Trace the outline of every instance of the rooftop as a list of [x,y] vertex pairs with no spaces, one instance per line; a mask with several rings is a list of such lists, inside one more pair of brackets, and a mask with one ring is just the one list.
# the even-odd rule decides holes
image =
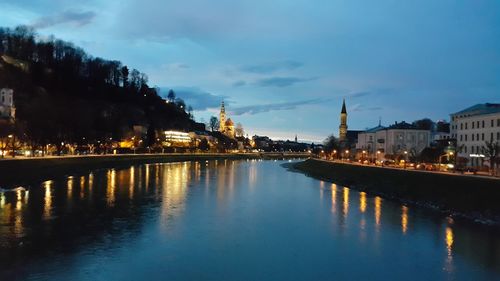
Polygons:
[[475,105],[458,112],[451,114],[454,115],[466,115],[470,116],[479,115],[489,114],[496,113],[500,113],[500,104],[494,103],[486,103],[482,104],[477,104]]

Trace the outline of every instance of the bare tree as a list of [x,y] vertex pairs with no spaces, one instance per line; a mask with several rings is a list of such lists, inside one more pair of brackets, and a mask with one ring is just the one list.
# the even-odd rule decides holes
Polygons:
[[482,151],[489,160],[490,166],[490,174],[495,175],[496,168],[495,170],[495,168],[498,161],[497,161],[500,155],[500,143],[496,142],[491,141],[491,142],[486,141],[484,147],[482,147]]
[[241,123],[237,123],[235,130],[235,135],[238,137],[243,137],[244,135],[244,131],[243,127]]
[[217,117],[213,116],[210,117],[209,126],[212,132],[214,132],[219,126],[219,121]]

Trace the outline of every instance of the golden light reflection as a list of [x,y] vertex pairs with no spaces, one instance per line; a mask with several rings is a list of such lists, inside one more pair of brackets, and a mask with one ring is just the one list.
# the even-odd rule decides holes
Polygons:
[[454,234],[452,228],[449,226],[447,226],[445,232],[445,245],[446,243],[447,254],[445,262],[445,270],[448,272],[452,272],[454,271],[453,260],[453,253],[452,253],[454,241]]
[[22,206],[22,191],[21,189],[17,189],[16,194],[16,210],[19,211],[21,210]]
[[134,191],[135,177],[135,170],[134,166],[131,166],[130,169],[129,187],[129,199],[133,199],[134,195]]
[[44,195],[44,205],[43,218],[46,219],[50,218],[51,217],[52,207],[52,190],[53,181],[49,180],[50,181],[45,181],[43,184],[45,192]]
[[445,238],[447,250],[448,252],[448,256],[451,256],[452,254],[452,249],[454,242],[454,236],[453,231],[451,227],[447,227],[446,230],[446,234]]
[[168,218],[177,216],[183,209],[187,193],[188,182],[190,181],[188,170],[189,166],[175,163],[177,164],[170,164],[163,167],[162,199],[162,203],[161,222],[163,227],[167,227]]
[[88,177],[88,188],[89,192],[87,193],[89,193],[88,197],[90,198],[92,193],[93,188],[94,174],[92,173],[90,173]]
[[106,190],[107,200],[108,206],[113,206],[115,201],[115,197],[116,179],[116,171],[113,169],[109,170],[108,169],[107,178],[107,186]]
[[377,196],[374,198],[375,206],[375,220],[376,226],[380,226],[381,220],[380,222],[381,214],[381,204],[382,200],[381,197]]
[[408,207],[404,206],[402,206],[401,224],[402,228],[402,232],[405,234],[407,232],[408,224]]
[[67,197],[70,198],[72,197],[73,187],[73,177],[68,177],[67,184]]
[[4,192],[0,193],[0,208],[4,208],[6,200],[4,193],[2,193]]
[[360,209],[361,213],[364,213],[366,210],[367,206],[366,197],[366,193],[364,192],[360,192]]
[[335,213],[336,209],[336,206],[337,188],[336,184],[332,184],[331,189],[331,195],[332,205],[331,209],[332,213]]
[[82,176],[80,178],[80,198],[83,198],[85,194],[85,178],[86,177]]
[[150,170],[150,166],[151,165],[147,164],[145,166],[145,185],[146,191],[148,190],[149,186]]
[[348,213],[349,207],[349,189],[345,187],[343,189],[343,213],[344,217],[346,217]]

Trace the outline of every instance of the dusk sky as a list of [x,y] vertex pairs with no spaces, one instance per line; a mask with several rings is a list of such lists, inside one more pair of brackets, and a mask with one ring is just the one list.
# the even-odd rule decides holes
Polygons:
[[329,133],[337,135],[342,98],[346,98],[349,129],[363,129],[377,125],[380,116],[384,125],[403,120],[408,122],[426,117],[436,120],[449,118],[449,114],[478,103],[500,102],[500,1],[419,0],[415,1],[382,0],[374,1],[322,1],[282,0],[278,1],[190,0],[177,1],[139,0],[110,1],[102,0],[67,1],[63,0],[0,0],[0,26],[11,27],[22,24],[34,26],[41,37],[51,35],[72,42],[94,56],[118,60],[149,75],[149,85],[173,90],[194,108],[197,121],[208,120],[211,115],[217,115],[222,99],[226,102],[230,117],[243,125],[249,135],[257,134],[290,140],[297,134],[300,140],[322,141]]

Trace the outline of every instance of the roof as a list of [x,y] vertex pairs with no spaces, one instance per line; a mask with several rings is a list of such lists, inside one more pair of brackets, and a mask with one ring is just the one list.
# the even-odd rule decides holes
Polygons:
[[232,126],[235,124],[233,122],[230,118],[228,119],[227,120],[225,123],[226,126]]
[[490,103],[486,103],[484,104],[477,104],[475,105],[453,114],[451,115],[470,115],[468,116],[475,115],[480,115],[496,113],[500,113],[500,104]]
[[406,121],[401,121],[403,122],[397,123],[397,122],[394,124],[388,127],[387,129],[400,129],[407,130],[409,129],[414,130],[418,130],[418,129],[415,125],[404,122]]
[[365,131],[363,132],[366,133],[373,133],[386,129],[386,127],[379,125],[378,126],[368,129]]
[[347,113],[345,103],[345,98],[343,101],[341,113]]

